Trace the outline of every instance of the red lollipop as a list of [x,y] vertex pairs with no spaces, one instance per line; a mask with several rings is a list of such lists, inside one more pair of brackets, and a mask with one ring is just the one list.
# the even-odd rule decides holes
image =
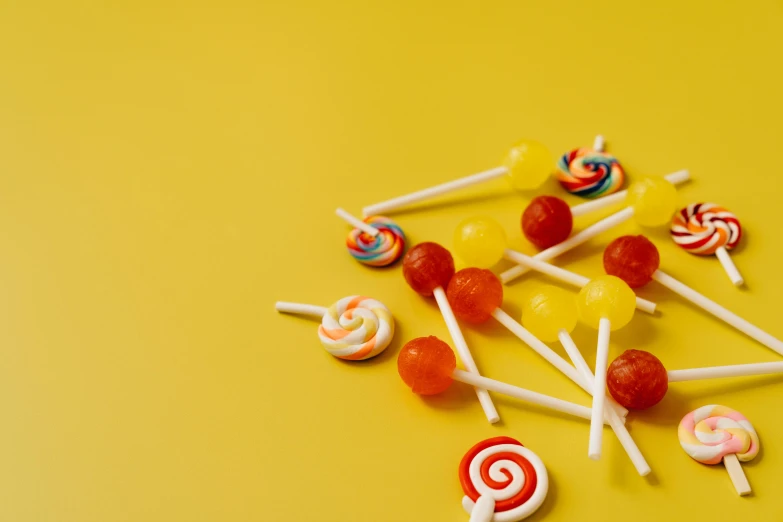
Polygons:
[[472,324],[479,324],[489,320],[495,310],[503,303],[503,290],[502,285],[496,275],[489,270],[476,268],[467,268],[457,272],[451,279],[446,291],[448,300],[456,316],[460,319]]
[[[444,289],[448,284],[454,274],[454,263],[450,252],[439,244],[431,242],[426,242],[417,245],[409,250],[403,261],[403,274],[408,284],[415,291],[425,297],[434,296],[461,360],[469,372],[479,375],[479,372],[452,310]],[[477,395],[489,422],[493,423],[499,421],[499,416],[490,396],[485,389],[476,388]]]
[[668,375],[666,369],[658,358],[648,352],[639,350],[627,350],[611,363],[607,371],[607,386],[613,398],[625,408],[640,410],[650,408],[662,400],[668,389]]
[[522,214],[522,229],[525,236],[528,240],[540,249],[545,249],[553,246],[565,240],[571,233],[573,226],[573,218],[571,210],[566,202],[554,196],[539,196],[533,199]]
[[603,258],[604,267],[607,274],[616,276],[623,280],[632,288],[638,288],[650,282],[654,273],[658,270],[660,263],[660,257],[656,246],[643,235],[629,236],[618,237],[606,247]]

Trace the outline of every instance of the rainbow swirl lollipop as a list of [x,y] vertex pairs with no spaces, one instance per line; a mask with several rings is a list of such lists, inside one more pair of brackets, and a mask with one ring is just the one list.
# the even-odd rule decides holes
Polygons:
[[587,198],[596,198],[618,191],[624,183],[625,177],[624,170],[616,158],[609,154],[586,147],[582,147],[571,151],[563,155],[558,162],[558,170],[557,177],[561,185],[570,193]]
[[362,221],[379,232],[374,236],[357,228],[352,229],[347,236],[346,245],[350,254],[361,263],[371,266],[378,267],[388,266],[402,257],[405,249],[405,235],[401,228],[392,220],[382,216],[371,216]]

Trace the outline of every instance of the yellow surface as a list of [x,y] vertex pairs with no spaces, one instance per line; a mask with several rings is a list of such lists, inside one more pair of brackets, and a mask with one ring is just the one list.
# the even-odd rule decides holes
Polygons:
[[[403,341],[427,334],[449,339],[434,304],[404,287],[399,267],[379,271],[360,266],[343,250],[347,228],[332,214],[338,204],[356,213],[366,204],[498,165],[510,145],[525,137],[540,140],[555,154],[589,143],[601,131],[632,177],[690,168],[695,181],[681,190],[681,202],[713,199],[738,213],[748,233],[735,258],[749,289],[733,289],[715,258],[696,258],[674,247],[664,230],[652,232],[667,271],[782,337],[780,318],[780,151],[783,104],[780,97],[781,1],[614,2],[172,2],[3,2],[0,6],[0,263],[2,363],[0,367],[0,521],[195,521],[441,522],[465,520],[455,468],[465,450],[482,438],[503,434],[517,437],[543,458],[551,474],[552,490],[536,521],[692,520],[781,520],[780,484],[783,381],[768,377],[674,386],[662,404],[631,419],[629,427],[655,471],[649,480],[639,478],[608,430],[602,462],[587,459],[588,424],[496,397],[503,424],[488,426],[472,391],[460,385],[428,401],[412,395],[396,375],[395,358]],[[612,357],[631,347],[652,350],[671,368],[778,360],[777,356],[654,284],[640,293],[660,303],[661,318],[638,314],[628,327],[612,334]],[[315,322],[273,312],[277,298],[326,305],[351,293],[367,293],[385,302],[399,319],[395,342],[383,355],[362,365],[335,360],[318,345]],[[739,409],[755,422],[764,446],[758,459],[745,467],[756,496],[738,499],[724,470],[695,464],[678,447],[676,426],[683,413],[713,401]],[[458,221],[475,213],[499,219],[514,246],[531,253],[517,226],[528,195],[515,194],[500,180],[398,216],[412,243],[431,239],[449,244]],[[588,405],[587,397],[496,324],[465,330],[480,368],[490,376]],[[639,230],[630,222],[563,257],[558,263],[593,277],[601,272],[601,249],[615,234]],[[535,279],[528,277],[507,289],[506,309],[517,318],[525,290]],[[579,325],[574,337],[592,363],[595,332]],[[581,228],[598,216],[585,216],[576,222]],[[543,190],[561,193],[553,181]]]

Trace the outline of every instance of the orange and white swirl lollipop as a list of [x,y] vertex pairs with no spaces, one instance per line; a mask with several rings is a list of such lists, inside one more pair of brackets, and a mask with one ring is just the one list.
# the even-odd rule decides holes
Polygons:
[[460,463],[459,476],[465,495],[462,503],[465,510],[471,515],[470,522],[514,522],[522,520],[533,514],[543,503],[547,495],[549,483],[547,470],[540,458],[513,438],[501,436],[484,440],[473,446],[465,455]]
[[716,255],[732,282],[737,286],[741,286],[744,282],[743,278],[729,256],[728,251],[736,247],[742,236],[742,229],[739,221],[735,215],[724,208],[712,203],[695,203],[687,206],[675,214],[671,227],[671,236],[676,244],[690,253],[698,255]]
[[338,358],[348,360],[363,360],[379,355],[390,343],[394,334],[394,320],[388,308],[377,300],[362,296],[351,296],[341,299],[328,308],[318,306],[285,302],[276,302],[276,310],[280,312],[307,315],[321,318],[322,322],[317,331],[323,347],[332,355]]

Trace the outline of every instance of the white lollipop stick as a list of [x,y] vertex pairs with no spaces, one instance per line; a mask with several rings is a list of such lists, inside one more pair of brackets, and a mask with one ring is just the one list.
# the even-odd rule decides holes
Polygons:
[[652,276],[652,278],[673,291],[745,334],[778,353],[783,355],[783,342],[743,319],[701,294],[658,269]]
[[[602,233],[628,220],[634,215],[634,211],[633,207],[627,207],[584,229],[560,243],[544,250],[532,257],[537,260],[548,261]],[[499,276],[502,282],[505,284],[528,272],[530,268],[517,265],[505,271]]]
[[744,283],[744,279],[734,263],[725,247],[722,246],[717,249],[715,253],[717,257],[731,281],[736,286],[742,286]]
[[282,313],[286,313],[313,316],[320,319],[327,313],[327,309],[328,308],[314,305],[278,301],[275,305],[276,310]]
[[481,495],[473,507],[469,522],[491,522],[493,517],[496,503],[494,499],[488,495]]
[[[651,472],[651,468],[633,439],[622,421],[610,409],[609,414],[609,422],[619,441],[635,467],[640,476],[646,476]],[[592,383],[595,377],[584,359],[580,351],[576,346],[570,335],[565,329],[561,329],[558,336],[559,340],[574,364],[584,377]],[[607,400],[612,399],[607,396]]]
[[475,387],[484,389],[509,396],[529,403],[584,419],[590,420],[592,416],[590,408],[566,401],[487,378],[480,375],[456,369],[452,373],[451,377],[457,381],[472,385]]
[[[624,202],[627,195],[627,190],[623,190],[612,194],[576,205],[571,208],[572,217],[578,217],[588,213],[608,207],[612,205]],[[664,176],[665,179],[674,185],[677,185],[689,180],[689,170],[681,170]]]
[[[606,383],[610,334],[611,324],[609,318],[601,318],[599,322],[596,362],[593,391],[602,390],[606,391]],[[605,393],[594,393],[593,398],[591,424],[588,455],[592,460],[599,460],[601,456],[602,442],[602,421],[604,413]]]
[[740,496],[744,496],[748,495],[752,492],[751,487],[738,459],[736,454],[729,454],[723,457],[723,463],[736,490]]
[[489,170],[412,193],[368,206],[363,209],[364,217],[372,215],[385,214],[404,206],[445,194],[460,189],[481,183],[504,176],[508,173],[508,168],[504,166],[500,166]]
[[[437,287],[433,292],[434,297],[438,305],[456,349],[463,364],[468,371],[475,375],[479,375],[479,371],[465,340],[458,323],[442,287]],[[481,405],[487,418],[490,423],[495,423],[499,421],[499,416],[490,396],[486,389],[476,388],[475,390]]]
[[379,230],[357,218],[341,208],[336,208],[336,215],[343,219],[354,227],[359,229],[364,232],[374,237],[379,234]]
[[[548,346],[520,324],[504,311],[500,308],[496,308],[491,315],[499,322],[553,366],[588,393],[592,395],[592,383],[586,380],[582,374]],[[610,404],[613,406],[613,410],[618,414],[622,416],[626,416],[629,411],[612,400]]]
[[603,152],[605,148],[605,140],[603,136],[598,134],[595,138],[593,146],[593,150],[594,150],[598,152]]
[[779,374],[783,373],[783,362],[770,362],[766,363],[759,363],[711,367],[677,370],[673,370],[667,372],[669,382],[680,382],[721,378],[754,376],[758,375]]
[[[580,288],[584,286],[589,282],[588,278],[583,276],[513,250],[506,249],[504,253],[505,258],[518,264],[545,274],[551,277]],[[654,314],[656,309],[656,303],[647,300],[636,296],[636,308],[649,314]]]

